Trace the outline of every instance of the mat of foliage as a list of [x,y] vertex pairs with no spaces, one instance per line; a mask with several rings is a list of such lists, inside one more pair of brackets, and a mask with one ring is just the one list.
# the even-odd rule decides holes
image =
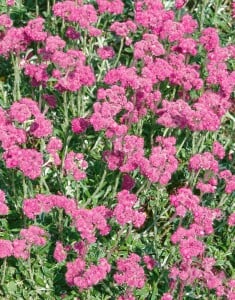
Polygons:
[[18,300],[43,299],[112,300],[235,299],[235,122],[235,101],[234,97],[235,77],[235,2],[231,0],[188,1],[184,0],[68,0],[64,1],[46,0],[2,0],[0,4],[0,269],[0,299]]

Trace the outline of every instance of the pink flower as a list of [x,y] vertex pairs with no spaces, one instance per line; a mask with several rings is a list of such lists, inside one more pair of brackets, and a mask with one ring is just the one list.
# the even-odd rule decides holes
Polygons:
[[122,190],[130,190],[128,191],[132,190],[135,185],[135,180],[128,174],[124,174],[122,180]]
[[62,146],[62,142],[59,138],[53,137],[51,137],[46,147],[46,148],[49,153],[54,153],[52,152],[57,151],[61,150],[63,145]]
[[184,239],[180,241],[180,247],[179,245],[180,251],[180,253],[183,259],[187,260],[192,258],[203,254],[205,249],[205,248],[204,244],[200,241],[199,241],[192,237],[187,238],[189,239]]
[[15,4],[15,0],[6,0],[6,4],[9,6],[14,6]]
[[218,45],[219,47],[219,37],[216,29],[211,27],[207,27],[209,28],[205,28],[202,32],[202,36],[200,38],[200,42],[205,48],[208,52],[213,51]]
[[66,31],[66,33],[65,33],[67,37],[73,40],[76,40],[80,38],[81,34],[75,30],[76,29],[71,26],[69,26]]
[[26,242],[26,240],[16,239],[12,242],[13,249],[13,253],[12,255],[16,258],[21,258],[25,260],[28,259],[30,254],[28,250],[28,246]]
[[127,190],[123,190],[117,194],[118,202],[118,203],[115,208],[113,213],[117,221],[120,225],[124,225],[130,222],[132,222],[133,223],[135,227],[141,227],[145,221],[146,217],[144,213],[133,210],[132,208],[137,201],[137,199],[136,195],[132,194],[128,191]]
[[8,240],[6,240],[0,239],[0,258],[5,258],[11,256],[13,251],[12,242]]
[[189,163],[189,167],[191,170],[198,171],[201,169],[204,170],[210,170],[214,172],[214,173],[218,173],[219,169],[219,167],[218,163],[215,159],[213,155],[209,152],[205,152],[201,154],[196,154],[191,157]]
[[43,31],[43,25],[45,21],[43,18],[39,17],[38,17],[34,19],[29,21],[27,25],[24,29],[24,31],[27,36],[31,41],[35,41],[40,42],[38,41],[43,41],[46,39],[47,35],[47,33]]
[[62,262],[63,261],[67,258],[67,254],[64,247],[63,248],[63,244],[61,242],[57,241],[56,244],[56,245],[53,255],[54,259],[58,262]]
[[28,244],[31,245],[43,246],[46,244],[46,240],[44,236],[46,235],[46,232],[41,228],[37,226],[32,225],[27,228],[29,229],[22,229],[20,232],[20,236],[25,239]]
[[67,281],[69,285],[73,285],[77,286],[80,290],[87,289],[103,280],[111,270],[111,266],[105,258],[101,258],[98,265],[97,266],[92,264],[89,268],[85,269],[85,261],[79,258],[78,257],[75,261],[67,263],[66,281]]
[[145,275],[143,268],[139,265],[140,259],[140,258],[137,254],[133,253],[127,258],[123,259],[118,259],[117,262],[117,271],[114,275],[114,279],[117,284],[121,285],[125,284],[130,287],[142,288],[144,286],[146,278]]
[[176,9],[180,9],[186,4],[187,0],[175,0],[175,5]]
[[5,194],[1,189],[0,191],[0,215],[7,215],[9,210],[8,206],[5,204]]
[[55,96],[53,95],[45,94],[44,93],[43,98],[51,108],[55,108],[57,105],[57,101]]
[[173,300],[173,298],[171,294],[169,293],[164,293],[162,297],[161,296],[161,300]]
[[96,1],[98,5],[98,9],[100,13],[105,13],[107,12],[113,14],[122,14],[124,6],[122,0],[113,0],[112,2],[108,0],[96,0]]
[[145,255],[144,257],[143,255],[143,260],[146,265],[147,269],[150,270],[154,269],[154,267],[155,267],[157,263],[156,260],[155,260],[150,256],[149,255]]
[[85,132],[88,127],[89,127],[90,123],[88,119],[84,118],[74,118],[71,122],[72,127],[72,131],[77,134],[79,134]]
[[111,24],[113,25],[110,26],[110,30],[116,33],[116,35],[118,35],[122,37],[127,37],[130,32],[134,32],[133,33],[137,30],[137,26],[133,21],[129,20],[125,22],[117,22],[117,21]]
[[31,179],[34,179],[40,176],[43,163],[43,158],[41,153],[34,149],[21,149],[21,153],[19,159],[19,167],[22,172]]
[[229,216],[228,221],[228,225],[231,226],[235,226],[235,213],[233,213]]
[[12,27],[13,23],[9,16],[6,14],[1,14],[0,17],[0,26],[2,26],[6,28],[7,29]]
[[224,147],[218,142],[216,140],[213,144],[213,148],[212,152],[215,157],[216,155],[219,159],[223,159],[225,156],[225,151]]
[[38,115],[35,119],[34,124],[33,122],[30,128],[30,133],[34,136],[38,138],[46,137],[52,133],[52,126],[51,121],[47,119],[42,115]]
[[64,168],[68,174],[72,174],[72,175],[76,181],[79,181],[86,178],[86,174],[84,171],[87,169],[88,165],[88,164],[84,158],[84,155],[81,153],[76,153],[72,151],[67,154],[67,155],[64,162]]
[[19,102],[15,102],[11,105],[10,110],[10,112],[9,112],[12,119],[16,120],[17,122],[22,123],[29,119],[31,119],[30,118],[32,114],[30,110],[27,105]]
[[109,46],[103,46],[105,47],[101,47],[97,49],[97,53],[100,58],[104,60],[107,59],[113,58],[115,56],[115,52],[113,48]]

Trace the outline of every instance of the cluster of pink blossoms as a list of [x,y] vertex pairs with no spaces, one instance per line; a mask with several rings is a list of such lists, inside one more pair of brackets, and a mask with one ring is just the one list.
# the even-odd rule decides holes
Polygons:
[[123,190],[117,194],[118,203],[115,208],[113,214],[117,220],[117,221],[120,225],[124,225],[130,222],[132,222],[133,223],[135,227],[139,227],[143,225],[144,222],[146,217],[144,213],[133,210],[133,207],[137,201],[138,200],[135,194],[131,194],[128,190]]
[[[191,189],[184,188],[180,188],[175,195],[171,195],[170,198],[171,204],[175,206],[177,215],[183,218],[190,211],[193,217],[193,222],[188,229],[180,226],[172,236],[171,239],[172,243],[179,243],[179,250],[182,261],[171,268],[170,277],[173,280],[172,287],[176,285],[177,280],[180,280],[183,284],[183,286],[192,285],[196,280],[200,282],[209,289],[215,290],[218,297],[225,296],[229,299],[233,299],[234,295],[233,287],[231,280],[227,279],[225,274],[223,271],[219,272],[215,272],[214,266],[216,262],[214,258],[205,256],[206,246],[202,239],[205,235],[209,235],[214,232],[213,225],[213,220],[221,217],[221,212],[217,209],[210,209],[200,205],[200,199],[192,193]],[[228,222],[230,226],[234,226],[234,218],[233,213],[229,218]],[[165,293],[161,299],[173,299],[171,293]]]
[[84,158],[84,155],[81,153],[76,153],[72,151],[71,151],[66,155],[64,163],[64,169],[65,169],[67,174],[72,174],[73,178],[77,181],[79,181],[85,178],[86,178],[86,173],[83,171],[87,169],[88,165],[88,164]]
[[43,163],[43,157],[41,153],[35,149],[21,148],[20,145],[26,144],[27,137],[32,136],[39,139],[46,137],[52,133],[52,124],[40,111],[36,102],[29,98],[23,98],[12,104],[8,111],[0,110],[1,117],[0,126],[0,140],[5,151],[3,154],[3,159],[5,160],[7,168],[18,168],[27,176],[31,179],[34,179],[40,176]]
[[4,202],[6,202],[5,198],[5,194],[4,191],[0,190],[0,215],[7,215],[9,210],[9,209],[6,203]]
[[192,171],[198,172],[201,170],[205,171],[203,179],[199,179],[199,180],[196,186],[202,193],[215,193],[218,182],[218,179],[223,179],[225,182],[225,189],[224,189],[227,194],[231,194],[235,189],[235,175],[233,175],[229,169],[222,170],[219,166],[219,162],[214,158],[216,157],[221,161],[225,156],[225,150],[223,146],[219,142],[215,141],[212,147],[212,153],[210,152],[199,153],[192,156],[189,161],[189,170]]
[[97,284],[105,278],[110,271],[111,267],[107,260],[105,258],[101,258],[98,265],[91,265],[86,270],[86,262],[80,258],[77,258],[75,261],[67,263],[67,271],[65,275],[67,283],[72,286],[76,286],[81,290],[86,289],[92,286]]
[[119,168],[120,172],[129,172],[133,171],[138,168],[139,168],[141,174],[145,176],[152,182],[158,182],[163,185],[165,185],[170,181],[172,174],[176,171],[178,166],[178,162],[175,156],[176,152],[175,143],[176,141],[174,137],[165,138],[160,136],[156,138],[156,142],[160,144],[159,146],[153,147],[149,158],[144,157],[144,142],[142,138],[136,136],[126,135],[123,137],[119,137],[114,140],[114,147],[113,151],[104,151],[104,157],[108,164],[108,167],[112,170]]
[[88,119],[86,118],[74,118],[71,122],[72,131],[76,134],[79,134],[85,132],[88,127],[89,127],[90,123]]
[[[121,226],[132,222],[136,228],[141,227],[145,220],[145,214],[136,210],[137,197],[129,192],[135,185],[134,179],[128,173],[137,170],[151,182],[167,185],[178,166],[176,155],[176,138],[157,136],[148,157],[145,154],[144,141],[142,137],[131,133],[133,125],[144,120],[149,112],[154,115],[158,124],[170,128],[187,128],[192,131],[215,131],[219,129],[223,117],[232,105],[230,97],[235,85],[235,72],[228,69],[228,61],[235,58],[234,46],[221,46],[217,31],[213,28],[205,28],[197,40],[194,34],[199,24],[189,15],[184,15],[177,21],[175,11],[165,9],[160,0],[138,0],[134,2],[135,8],[133,20],[115,21],[109,26],[110,33],[121,37],[127,47],[131,46],[128,51],[133,50],[133,62],[131,66],[120,65],[107,71],[103,78],[102,87],[97,90],[97,100],[93,105],[93,112],[86,118],[75,118],[71,121],[72,133],[77,134],[84,133],[91,124],[96,132],[104,129],[106,138],[111,139],[111,150],[103,151],[103,157],[110,170],[118,170],[123,173],[122,191],[117,194],[118,203],[113,211],[103,206],[98,206],[92,209],[78,208],[75,200],[55,195],[38,195],[34,198],[25,200],[23,206],[24,214],[32,219],[44,212],[48,213],[54,208],[61,208],[72,218],[72,224],[80,234],[82,240],[71,248],[57,241],[53,256],[57,262],[66,261],[68,250],[75,250],[78,256],[75,261],[67,263],[66,281],[69,285],[77,287],[81,290],[89,288],[104,279],[111,270],[111,266],[105,258],[100,259],[99,264],[87,266],[85,259],[86,246],[96,242],[97,232],[105,237],[111,230],[107,220],[113,216]],[[35,87],[49,88],[52,80],[56,92],[76,92],[87,86],[92,86],[96,80],[93,68],[87,64],[87,56],[79,48],[67,49],[66,41],[58,36],[53,36],[44,29],[45,20],[39,17],[29,21],[26,26],[18,28],[13,27],[13,22],[5,13],[0,18],[0,55],[7,57],[11,54],[21,57],[33,43],[37,46],[37,59],[31,54],[24,56],[19,65]],[[224,272],[214,272],[215,259],[205,256],[206,247],[202,237],[213,233],[213,221],[221,217],[221,211],[202,206],[199,199],[189,188],[180,188],[175,195],[171,195],[170,200],[181,220],[189,214],[192,218],[192,223],[187,229],[180,226],[171,238],[173,244],[179,243],[179,251],[182,259],[179,264],[171,268],[172,287],[179,279],[184,285],[193,284],[197,279],[210,289],[215,289],[218,297],[226,295],[230,299],[234,299],[235,280],[226,281]],[[32,180],[40,176],[43,163],[42,153],[35,149],[24,148],[28,138],[47,138],[52,132],[52,124],[40,111],[35,102],[28,98],[24,98],[10,106],[9,111],[0,109],[0,140],[4,151],[3,155],[7,168],[18,168]],[[73,1],[67,0],[54,3],[53,8],[54,16],[63,20],[66,37],[80,45],[84,41],[83,32],[94,38],[102,36],[104,32],[99,27],[98,17],[104,14],[121,14],[125,8],[122,0],[96,0],[96,4],[84,4],[82,0]],[[217,159],[225,158],[225,151],[221,144],[214,142],[212,152],[196,153],[190,160],[189,165],[190,171],[204,171],[204,177],[197,182],[196,188],[203,193],[214,193],[219,179],[225,180],[225,192],[229,194],[235,190],[235,177],[230,170],[220,170]],[[139,265],[141,258],[136,254],[132,254],[127,258],[118,260],[114,279],[117,285],[128,285],[126,293],[117,299],[121,300],[134,300],[133,289],[143,287],[146,280],[143,268]],[[45,245],[45,231],[37,226],[31,226],[27,229],[22,229],[20,235],[22,239],[11,241],[0,240],[0,257],[13,256],[26,259],[29,255],[28,249],[32,245]],[[69,151],[62,164],[64,172],[78,181],[85,178],[88,165],[83,154]],[[51,161],[58,167],[61,163],[59,152],[62,148],[62,140],[52,136],[45,146]],[[115,57],[115,51],[110,45],[104,46],[99,45],[97,55],[103,60]],[[206,58],[206,75],[202,78],[201,65],[193,62],[203,46]],[[5,201],[4,194],[0,190],[0,211],[3,216],[9,212]],[[174,96],[159,92],[161,85],[174,86]],[[56,98],[45,93],[44,98],[52,109],[56,107]],[[153,269],[155,261],[146,255],[143,260],[149,270]],[[186,0],[175,0],[175,8],[180,9],[186,4]],[[235,214],[231,214],[228,220],[230,227],[235,225]],[[173,296],[169,293],[165,293],[161,300],[172,300]],[[197,98],[192,100],[191,91],[196,91]],[[15,1],[7,0],[7,6],[13,6]],[[231,9],[234,16],[234,2]],[[139,29],[143,32],[141,37]]]
[[121,285],[125,284],[130,287],[141,288],[144,286],[146,279],[144,270],[139,264],[141,260],[140,256],[134,253],[133,252],[130,256],[124,259],[118,259],[117,262],[117,271],[114,275],[114,279],[117,284]]
[[115,56],[115,52],[113,48],[109,46],[103,46],[105,47],[101,47],[97,49],[97,55],[103,60],[110,59],[114,57]]
[[58,150],[59,152],[62,148],[62,144],[61,140],[55,137],[51,137],[46,147],[47,152],[50,154],[53,160],[53,162],[55,165],[59,165],[61,164],[61,160],[57,152]]
[[78,208],[75,199],[69,199],[65,196],[53,195],[44,195],[38,194],[35,198],[29,199],[25,199],[23,203],[23,210],[25,215],[30,219],[34,219],[43,212],[48,213],[54,208],[59,208],[63,209],[67,215],[71,216],[72,220],[72,224],[77,230],[80,234],[82,238],[86,240],[89,243],[94,243],[96,240],[95,231],[98,230],[101,235],[107,235],[110,231],[110,227],[106,220],[112,216],[112,211],[104,206],[98,206],[91,209],[86,209]]
[[4,258],[8,257],[13,256],[16,258],[21,258],[25,260],[29,258],[30,254],[30,248],[35,245],[36,246],[42,246],[46,244],[46,238],[45,240],[46,233],[43,229],[37,226],[30,226],[26,229],[21,229],[20,234],[21,239],[14,239],[13,241],[0,239],[0,258]]
[[[80,90],[82,86],[90,86],[94,84],[95,80],[95,76],[93,71],[91,67],[86,65],[86,58],[83,52],[79,50],[70,49],[65,52],[63,50],[66,44],[59,36],[47,36],[44,41],[43,47],[38,50],[38,55],[41,56],[44,62],[35,64],[36,63],[31,63],[29,59],[25,62],[23,66],[25,74],[31,78],[33,85],[37,86],[41,85],[45,87],[51,76],[55,82],[54,88],[61,92],[69,91],[74,92]],[[50,75],[47,70],[50,65],[52,70]]]

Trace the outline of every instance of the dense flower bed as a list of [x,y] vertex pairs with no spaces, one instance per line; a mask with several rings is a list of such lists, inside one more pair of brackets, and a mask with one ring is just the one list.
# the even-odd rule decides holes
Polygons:
[[[194,5],[189,1],[138,0],[134,1],[115,0],[37,1],[7,1],[2,4],[0,19],[0,102],[0,129],[1,163],[0,188],[0,261],[2,265],[1,299],[115,299],[121,300],[144,299],[235,299],[234,256],[234,233],[235,219],[234,194],[235,190],[234,141],[235,118],[234,114],[235,60],[234,30],[232,26],[234,19],[234,2],[229,6],[226,1]],[[222,29],[214,20],[225,14],[227,18]],[[209,25],[205,22],[206,12],[215,14]]]

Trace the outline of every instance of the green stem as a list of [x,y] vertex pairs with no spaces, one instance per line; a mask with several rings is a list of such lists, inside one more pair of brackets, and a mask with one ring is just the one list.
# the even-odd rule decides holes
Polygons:
[[112,247],[108,252],[107,256],[107,260],[109,260],[116,249],[117,248],[120,241],[120,239],[122,235],[126,229],[126,226],[123,226],[118,232],[115,240],[116,240],[113,246]]
[[200,18],[200,22],[199,22],[200,24],[199,29],[200,27],[200,31],[202,31],[204,23],[205,17],[205,10],[208,4],[208,0],[204,0],[203,2],[202,0],[202,5]]
[[16,56],[15,59],[13,55],[11,57],[14,70],[14,80],[13,97],[15,102],[21,98],[20,85],[20,76],[19,63],[20,57]]
[[7,258],[4,258],[3,265],[2,277],[1,282],[1,286],[3,286],[5,279],[7,264]]
[[36,15],[38,18],[39,14],[39,11],[38,0],[35,1],[36,11]]
[[62,160],[60,172],[60,179],[64,178],[63,177],[64,164],[65,160],[68,150],[69,143],[72,137],[71,136],[67,136],[64,149],[62,156]]
[[85,207],[91,203],[92,199],[94,199],[94,198],[103,187],[106,177],[107,173],[107,172],[106,168],[103,173],[102,177],[99,184],[94,192],[91,196],[90,199],[89,197],[85,204]]
[[121,41],[119,51],[116,59],[114,65],[114,69],[116,67],[120,59],[121,54],[124,46],[124,38],[122,38]]
[[93,197],[102,189],[104,181],[105,181],[107,173],[107,170],[105,169],[102,176],[101,180],[98,186],[92,196]]

